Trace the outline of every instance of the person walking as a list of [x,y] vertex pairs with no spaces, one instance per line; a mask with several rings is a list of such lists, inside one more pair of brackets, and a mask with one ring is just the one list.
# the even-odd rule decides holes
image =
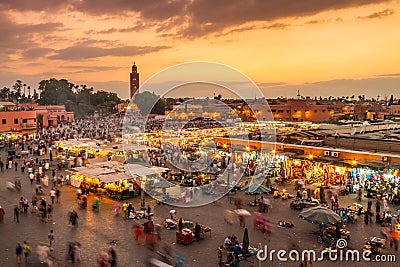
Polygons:
[[56,195],[56,191],[53,187],[50,191],[50,195],[52,203],[53,205],[54,203],[54,202]]
[[19,266],[22,262],[23,248],[20,243],[17,243],[16,250],[16,256],[17,264],[19,264]]
[[398,231],[394,230],[392,231],[390,231],[391,239],[392,237],[392,243],[391,241],[390,246],[391,248],[394,244],[394,248],[397,252],[398,251],[398,247],[400,238],[400,235]]
[[120,207],[120,206],[119,202],[116,202],[114,206],[114,215],[117,216],[119,215]]
[[376,212],[376,213],[380,213],[381,209],[381,203],[379,199],[378,199],[375,204]]
[[79,243],[75,243],[77,244],[74,244],[72,248],[73,258],[73,262],[77,261],[80,262],[81,260],[81,245]]
[[49,232],[48,236],[50,247],[50,249],[53,249],[54,241],[54,235],[53,230],[50,230],[50,234]]
[[117,255],[115,251],[112,247],[110,247],[109,252],[109,259],[110,267],[116,267],[117,265]]
[[33,184],[34,179],[34,175],[32,172],[30,173],[29,174],[30,183]]
[[370,199],[369,198],[367,206],[367,210],[371,210],[372,208],[372,200]]
[[23,249],[23,253],[25,257],[25,262],[28,262],[28,257],[31,251],[29,244],[25,241],[24,240]]
[[384,211],[388,211],[388,203],[386,198],[383,198]]
[[122,206],[123,216],[124,220],[125,219],[127,218],[127,214],[128,204],[126,201]]
[[358,202],[361,202],[362,198],[362,188],[360,187],[357,192],[358,196]]
[[364,221],[367,226],[369,222],[369,214],[367,211],[364,215]]
[[20,213],[19,215],[20,212],[18,206],[19,205],[15,205],[14,212],[14,222],[15,220],[18,224],[19,222],[19,217]]
[[60,203],[60,198],[61,192],[57,187],[56,192],[56,203]]
[[224,266],[222,265],[223,257],[223,250],[224,248],[222,244],[218,249],[217,251],[218,255],[218,266],[220,267]]
[[74,209],[70,214],[69,219],[69,223],[73,226],[75,226],[77,223],[78,215],[76,211]]
[[0,206],[0,223],[3,223],[4,219],[5,212],[1,205]]
[[196,221],[194,229],[194,233],[196,241],[197,242],[201,241],[200,240],[201,227]]

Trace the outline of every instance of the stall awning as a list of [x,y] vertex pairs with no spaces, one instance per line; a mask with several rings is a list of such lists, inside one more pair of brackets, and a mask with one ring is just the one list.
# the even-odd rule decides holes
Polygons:
[[124,152],[125,151],[145,151],[148,147],[141,145],[129,144],[127,145],[123,145]]
[[156,175],[168,170],[167,168],[157,167],[152,167],[152,168],[137,164],[127,164],[125,169],[133,175],[142,176],[147,176]]
[[78,169],[79,174],[84,175],[82,176],[95,177],[102,175],[108,174],[115,173],[115,170],[111,169],[103,168],[88,168],[80,169],[83,167],[79,167],[75,169]]
[[111,174],[99,175],[97,178],[101,181],[105,183],[110,183],[118,181],[132,179],[132,176],[128,175],[130,174],[122,173],[113,173]]
[[119,167],[124,165],[119,162],[113,161],[107,161],[105,162],[99,162],[87,165],[88,168],[108,168],[112,169],[119,168]]
[[369,167],[378,169],[382,169],[387,167],[387,164],[383,163],[384,162],[370,161],[366,160],[361,162],[360,161],[359,165]]
[[112,155],[111,161],[119,162],[120,163],[124,163],[125,161],[125,157],[123,156],[118,156],[114,155],[113,157]]
[[108,157],[106,156],[102,156],[104,157],[101,157],[89,159],[89,164],[94,164],[99,163],[106,162],[108,161]]

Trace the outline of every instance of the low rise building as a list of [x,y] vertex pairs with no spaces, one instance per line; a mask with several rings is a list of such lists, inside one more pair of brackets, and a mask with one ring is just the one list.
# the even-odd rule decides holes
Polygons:
[[17,133],[24,134],[28,134],[35,133],[37,129],[37,124],[36,111],[31,109],[26,109],[11,102],[4,101],[0,103],[0,133],[6,134]]

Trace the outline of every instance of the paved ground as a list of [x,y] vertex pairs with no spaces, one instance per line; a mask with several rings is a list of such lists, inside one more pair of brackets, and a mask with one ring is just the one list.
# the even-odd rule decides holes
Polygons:
[[[54,218],[53,222],[43,223],[33,214],[22,214],[19,225],[13,221],[13,208],[21,196],[31,199],[34,192],[34,185],[30,185],[27,175],[13,169],[0,172],[0,202],[6,213],[4,222],[0,226],[0,266],[17,266],[15,258],[15,247],[17,242],[28,241],[34,249],[39,242],[48,242],[47,235],[52,228],[55,236],[55,254],[59,261],[61,266],[96,266],[97,255],[101,251],[106,250],[111,246],[110,241],[119,240],[113,245],[118,255],[118,266],[144,266],[150,252],[147,248],[135,244],[132,233],[132,227],[135,221],[126,221],[119,217],[113,216],[112,212],[115,201],[105,198],[101,202],[100,212],[77,209],[75,198],[75,188],[68,186],[61,186],[62,195],[60,204],[55,204]],[[175,208],[178,216],[207,225],[213,229],[211,238],[207,235],[205,240],[186,246],[176,244],[175,230],[162,229],[162,244],[168,244],[178,253],[184,255],[186,262],[186,266],[217,266],[217,248],[224,240],[227,235],[234,234],[242,241],[243,230],[237,219],[233,225],[228,225],[224,222],[223,213],[225,209],[234,209],[233,203],[229,204],[229,197],[224,197],[216,202],[203,207],[191,208]],[[298,218],[298,211],[289,210],[289,201],[271,199],[272,208],[266,216],[274,223],[281,219],[293,222],[296,227],[289,229],[282,229],[275,226],[271,241],[266,240],[257,229],[253,229],[250,217],[247,221],[251,245],[268,244],[269,250],[289,249],[295,246],[301,249],[315,249],[318,253],[322,248],[316,243],[316,236],[309,233],[318,230],[318,226]],[[379,236],[382,227],[374,225],[364,225],[362,217],[358,222],[347,227],[352,233],[349,247],[361,250],[366,238],[370,236]],[[82,263],[73,265],[65,261],[67,241],[78,240],[82,245]],[[159,223],[169,216],[168,211],[173,208],[166,205],[157,205],[150,197],[147,201],[152,207],[155,212],[154,222]],[[259,263],[255,257],[251,257],[248,262],[242,261],[240,266],[290,266],[297,267],[299,263],[275,261]],[[16,177],[21,178],[22,182],[22,192],[13,192],[6,189],[5,182]],[[67,213],[75,208],[78,212],[79,218],[79,225],[75,228],[68,225]],[[351,204],[356,199],[354,195],[339,198],[341,205]],[[345,263],[324,261],[323,263],[314,263],[313,266],[340,266]],[[378,266],[377,263],[354,262],[345,264],[345,266]],[[242,197],[246,203],[255,198],[238,191],[237,195]],[[137,210],[140,205],[140,198],[130,200]],[[396,254],[399,259],[399,254],[392,249],[385,249],[384,254]],[[379,266],[399,266],[394,263],[380,263]],[[257,209],[244,205],[250,212]],[[0,152],[0,157],[5,160],[5,152]],[[93,202],[94,195],[90,195],[89,203]],[[47,194],[51,188],[45,188]],[[288,186],[289,190],[293,190],[292,186]],[[362,201],[366,207],[366,200]],[[147,221],[142,218],[141,223]]]

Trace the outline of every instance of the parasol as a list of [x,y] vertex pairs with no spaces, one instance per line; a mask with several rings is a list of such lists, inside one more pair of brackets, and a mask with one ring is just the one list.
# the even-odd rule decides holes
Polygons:
[[220,170],[221,172],[221,169],[216,167],[208,167],[200,171],[203,173],[213,174],[217,174]]
[[242,187],[242,189],[241,190],[247,193],[252,194],[258,194],[267,193],[271,192],[271,189],[264,186],[260,184],[250,184],[250,185]]
[[224,213],[224,218],[225,222],[231,225],[233,224],[234,220],[234,212],[228,209],[226,209]]
[[312,223],[317,223],[321,225],[326,224],[336,225],[337,224],[341,222],[341,217],[330,209],[323,207],[315,207],[302,211],[299,215],[299,217],[304,219]]
[[174,184],[164,179],[161,179],[159,182],[154,184],[154,187],[157,188],[169,188],[174,186]]
[[247,217],[251,216],[251,213],[248,211],[244,209],[237,209],[233,211],[239,216]]

